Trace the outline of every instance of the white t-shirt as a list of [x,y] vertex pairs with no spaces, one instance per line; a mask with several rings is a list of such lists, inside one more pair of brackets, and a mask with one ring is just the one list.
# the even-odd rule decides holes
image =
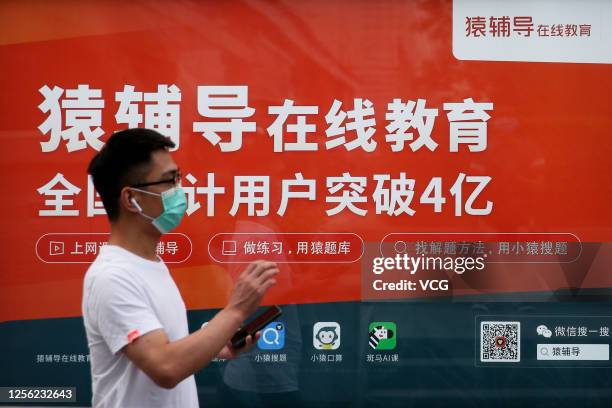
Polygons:
[[134,365],[121,350],[127,344],[150,331],[163,328],[170,341],[175,341],[188,335],[186,308],[177,287],[163,261],[151,261],[136,255],[118,246],[106,245],[100,248],[99,254],[85,275],[82,305],[83,316],[91,359],[92,391],[92,407],[146,408],[153,407],[176,407],[185,408],[198,407],[198,399],[194,376],[190,376],[170,390],[158,386],[141,370]]

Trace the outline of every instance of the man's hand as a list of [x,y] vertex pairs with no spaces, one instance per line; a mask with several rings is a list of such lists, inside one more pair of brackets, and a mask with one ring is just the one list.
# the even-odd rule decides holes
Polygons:
[[262,298],[269,288],[276,283],[274,277],[279,271],[276,263],[263,261],[255,261],[248,266],[240,275],[231,293],[229,302],[226,309],[236,311],[242,316],[243,320],[247,319],[256,310],[260,303]]
[[251,349],[259,334],[253,339],[250,335],[244,347],[237,350],[232,348],[228,342],[242,324],[256,309],[265,293],[276,281],[273,277],[279,272],[275,263],[262,261],[257,261],[250,264],[240,275],[232,291],[228,305],[211,320],[205,328],[199,330],[184,338],[170,342],[164,330],[160,329],[147,333],[121,349],[131,361],[158,385],[165,388],[173,388],[181,381],[199,370],[206,365],[216,356],[223,358],[234,358],[240,353]]
[[232,359],[238,356],[239,354],[250,351],[259,338],[261,333],[258,331],[254,337],[250,335],[245,338],[246,342],[244,346],[238,349],[232,347],[231,342],[232,341],[228,342],[226,346],[221,350],[217,356],[217,358],[222,359]]

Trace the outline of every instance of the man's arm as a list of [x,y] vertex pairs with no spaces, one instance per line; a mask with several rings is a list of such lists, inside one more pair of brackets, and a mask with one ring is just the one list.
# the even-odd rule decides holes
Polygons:
[[[133,363],[144,372],[158,385],[164,388],[173,388],[184,379],[193,374],[209,363],[226,345],[239,328],[243,321],[255,311],[266,291],[277,282],[272,278],[279,272],[275,263],[259,261],[250,264],[240,276],[233,289],[228,305],[211,320],[205,328],[200,329],[188,336],[173,342],[169,341],[163,329],[154,330],[138,338],[131,343],[125,346],[122,350]],[[249,335],[245,349],[249,348],[253,341]]]

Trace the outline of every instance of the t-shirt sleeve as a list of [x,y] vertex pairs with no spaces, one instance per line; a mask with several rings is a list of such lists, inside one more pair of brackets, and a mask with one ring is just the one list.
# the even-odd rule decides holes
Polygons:
[[94,283],[93,291],[95,294],[90,305],[94,308],[93,313],[97,318],[99,331],[113,354],[139,337],[153,330],[163,328],[154,311],[149,303],[143,290],[134,282],[128,278],[121,275],[123,271],[118,271],[99,278]]

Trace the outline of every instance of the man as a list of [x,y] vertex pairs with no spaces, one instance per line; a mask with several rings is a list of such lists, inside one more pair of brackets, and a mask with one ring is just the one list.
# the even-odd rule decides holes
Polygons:
[[[180,185],[180,171],[167,150],[175,145],[170,139],[152,130],[144,129],[130,129],[113,134],[91,162],[88,171],[92,176],[94,185],[102,200],[110,222],[111,234],[107,245],[103,246],[85,275],[82,309],[91,357],[92,407],[198,407],[194,374],[216,357],[233,359],[241,350],[232,349],[229,341],[245,319],[255,311],[266,291],[277,282],[274,277],[279,271],[274,263],[260,261],[250,264],[239,277],[231,293],[228,304],[203,328],[189,335],[185,305],[167,267],[156,254],[156,248],[162,234],[170,231],[178,225],[187,208],[185,194]],[[250,348],[255,340],[249,336],[243,351]]]

